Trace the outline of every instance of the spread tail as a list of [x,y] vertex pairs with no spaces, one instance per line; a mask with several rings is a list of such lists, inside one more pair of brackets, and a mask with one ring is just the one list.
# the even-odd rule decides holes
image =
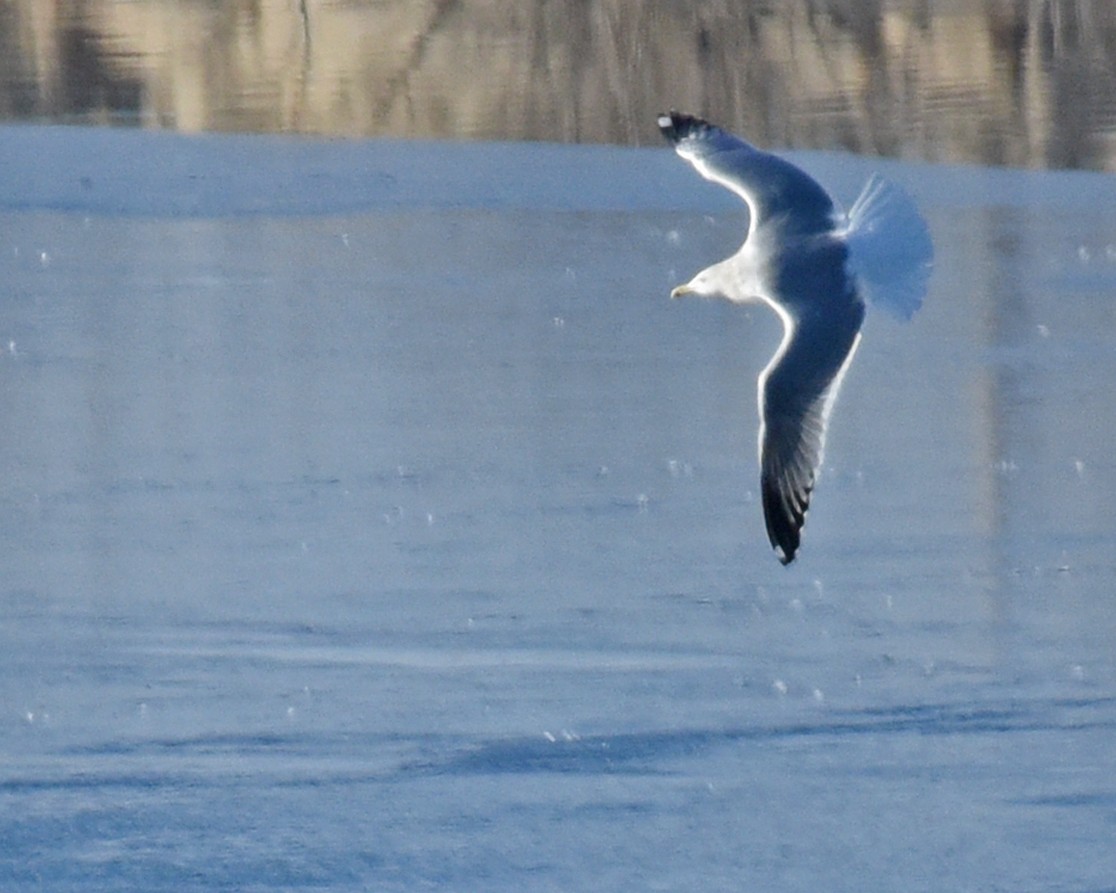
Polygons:
[[932,264],[933,248],[928,228],[911,198],[898,186],[874,173],[847,214],[848,224],[845,236],[849,251],[849,266],[860,280],[870,301],[903,320],[909,320],[922,304]]

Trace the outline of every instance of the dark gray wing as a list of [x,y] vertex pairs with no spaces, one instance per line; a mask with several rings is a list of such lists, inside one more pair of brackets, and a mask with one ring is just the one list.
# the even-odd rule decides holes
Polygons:
[[808,174],[784,159],[756,148],[745,141],[699,118],[671,111],[658,117],[657,123],[665,138],[672,144],[679,155],[691,163],[702,176],[727,188],[741,197],[749,206],[752,228],[766,219],[781,215],[787,218],[785,222],[797,232],[824,232],[833,228],[835,205],[826,191]]
[[770,542],[784,565],[794,560],[819,468],[823,460],[827,422],[843,376],[858,346],[865,307],[856,297],[830,306],[826,314],[806,316],[796,321],[785,315],[786,334],[779,350],[759,378],[761,417],[760,441],[761,487],[765,521]]

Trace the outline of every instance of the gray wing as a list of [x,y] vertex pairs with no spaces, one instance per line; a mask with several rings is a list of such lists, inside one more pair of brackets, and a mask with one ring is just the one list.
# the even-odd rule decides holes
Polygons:
[[761,487],[765,522],[769,539],[784,566],[794,560],[819,468],[823,460],[827,422],[843,377],[859,342],[865,307],[858,299],[831,306],[826,314],[806,317],[796,322],[785,316],[786,334],[778,352],[759,379],[761,417],[760,440]]
[[690,162],[702,176],[727,188],[738,195],[749,205],[752,226],[778,215],[787,217],[787,222],[800,232],[820,232],[832,229],[835,207],[828,193],[808,174],[784,159],[756,148],[745,141],[699,118],[671,111],[658,117],[657,122],[663,135],[681,157]]

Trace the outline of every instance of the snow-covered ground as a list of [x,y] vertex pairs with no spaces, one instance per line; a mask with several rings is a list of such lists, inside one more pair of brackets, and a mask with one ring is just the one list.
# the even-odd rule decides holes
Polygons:
[[933,228],[938,262],[925,309],[909,326],[873,317],[842,394],[799,561],[784,570],[766,544],[757,498],[755,378],[779,342],[778,322],[764,311],[668,299],[669,289],[740,242],[744,212],[665,149],[299,141],[254,137],[181,137],[132,131],[0,127],[0,831],[0,890],[225,890],[1112,891],[1116,878],[1116,305],[1116,183],[1102,175],[928,167],[812,153],[794,156],[847,202],[877,166],[913,192]]

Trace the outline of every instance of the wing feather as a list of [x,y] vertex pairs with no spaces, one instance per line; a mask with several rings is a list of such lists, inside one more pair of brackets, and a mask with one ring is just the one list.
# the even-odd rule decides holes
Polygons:
[[829,317],[823,322],[809,318],[802,324],[789,323],[782,345],[759,379],[761,415],[760,442],[761,490],[767,535],[784,565],[795,558],[813,491],[823,459],[828,420],[843,377],[859,343],[863,305],[854,301],[839,320]]
[[758,149],[745,141],[699,118],[671,111],[658,117],[658,127],[680,156],[691,163],[704,178],[721,185],[740,196],[750,208],[750,231],[773,218],[782,218],[781,225],[800,233],[830,231],[833,227],[835,208],[833,201],[823,187],[801,169],[782,158]]

